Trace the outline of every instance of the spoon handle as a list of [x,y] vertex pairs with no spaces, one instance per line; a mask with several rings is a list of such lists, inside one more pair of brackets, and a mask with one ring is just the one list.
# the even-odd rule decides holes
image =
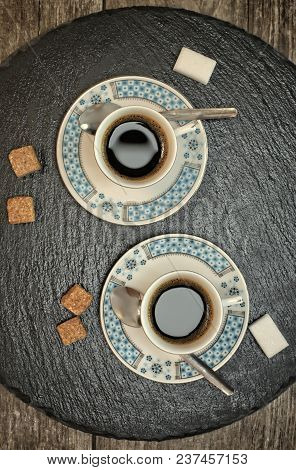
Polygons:
[[233,108],[210,108],[206,109],[182,109],[167,111],[162,112],[163,116],[169,120],[192,120],[197,119],[201,120],[214,119],[233,118],[237,116],[237,109]]
[[200,361],[195,355],[192,354],[188,355],[182,355],[181,357],[203,375],[206,380],[215,386],[228,396],[233,395],[234,391],[231,387],[210,368],[206,364]]

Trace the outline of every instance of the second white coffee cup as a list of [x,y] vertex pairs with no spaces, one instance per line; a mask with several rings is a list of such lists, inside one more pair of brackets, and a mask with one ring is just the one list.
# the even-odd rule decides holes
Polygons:
[[[236,296],[222,299],[214,285],[202,275],[189,271],[175,271],[166,274],[157,279],[148,289],[145,293],[142,300],[140,312],[141,323],[145,333],[153,344],[166,352],[174,354],[186,354],[197,353],[202,350],[213,341],[219,332],[223,321],[224,313],[224,308],[230,305],[239,303],[243,300],[240,296]],[[151,310],[153,302],[155,302],[155,294],[162,290],[163,286],[168,286],[172,283],[175,283],[176,279],[180,281],[185,280],[187,285],[196,286],[205,292],[211,304],[211,317],[207,325],[202,334],[194,336],[191,341],[177,342],[171,341],[157,331],[151,320]],[[184,315],[184,311],[180,309],[180,316]]]

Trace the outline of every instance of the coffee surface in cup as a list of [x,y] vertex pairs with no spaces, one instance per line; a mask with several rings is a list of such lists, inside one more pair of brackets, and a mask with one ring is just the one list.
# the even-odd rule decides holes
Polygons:
[[130,177],[141,177],[150,174],[156,167],[159,163],[162,156],[162,144],[157,133],[149,122],[137,120],[131,120],[115,125],[109,134],[106,144],[106,152],[109,163],[116,171],[123,175]]
[[167,282],[158,288],[151,300],[149,308],[149,313],[150,323],[153,329],[163,338],[170,342],[183,343],[188,343],[203,335],[211,323],[213,312],[213,305],[210,297],[203,287],[192,281],[184,279],[176,279]]
[[205,302],[200,293],[190,287],[184,286],[176,286],[168,289],[161,293],[154,305],[153,314],[153,318],[156,326],[162,334],[171,338],[186,338],[196,331],[204,318],[206,310]]

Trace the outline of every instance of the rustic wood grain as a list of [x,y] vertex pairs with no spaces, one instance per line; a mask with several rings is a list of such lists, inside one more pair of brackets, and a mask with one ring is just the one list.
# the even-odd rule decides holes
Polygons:
[[[222,449],[293,449],[296,445],[295,420],[296,386],[295,385],[264,409],[230,426],[204,435],[158,443],[148,442],[120,441],[98,437],[92,440],[92,436],[68,428],[27,406],[0,386],[0,448],[5,449],[90,449],[92,445],[99,449]],[[70,0],[47,2],[49,1],[27,0],[20,3],[15,0],[0,0],[0,61],[32,38],[59,24],[80,16],[105,8],[114,8],[137,5],[166,6],[190,9],[225,20],[244,28],[264,39],[292,60],[296,62],[295,15],[296,3],[292,0],[148,0]]]
[[67,427],[59,423],[40,412],[27,405],[10,393],[2,386],[0,386],[0,449],[92,449],[92,439],[91,435],[80,432]]
[[42,34],[48,30],[53,28],[65,22],[68,22],[78,17],[93,13],[102,10],[103,0],[82,0],[78,1],[68,0],[53,0],[49,1],[43,0],[40,3],[40,8],[39,15],[40,19],[39,24],[39,34]]
[[147,6],[145,5],[153,6],[181,8],[195,11],[227,21],[245,29],[248,27],[248,0],[147,0],[106,0],[105,5],[105,9],[136,6]]
[[296,36],[295,32],[296,24],[296,4],[295,0],[249,0],[249,31],[258,36],[277,49],[294,62],[296,62]]
[[26,0],[23,4],[21,9],[20,4],[17,0],[0,0],[0,63],[9,55],[17,49],[22,46],[35,37],[38,36],[39,30],[38,24],[39,12],[39,4],[38,0]]

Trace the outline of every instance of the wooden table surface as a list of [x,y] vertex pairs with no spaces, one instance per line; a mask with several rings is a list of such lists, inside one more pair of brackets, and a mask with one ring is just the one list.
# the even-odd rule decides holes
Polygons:
[[[195,437],[159,442],[128,441],[97,437],[68,428],[22,402],[0,386],[0,449],[218,449],[296,449],[296,384],[268,406],[252,415],[225,428]],[[31,39],[62,23],[69,21],[75,18],[105,9],[142,5],[175,7],[189,9],[230,22],[260,37],[273,46],[295,63],[296,59],[296,0],[50,0],[0,0],[0,63],[11,53]]]

